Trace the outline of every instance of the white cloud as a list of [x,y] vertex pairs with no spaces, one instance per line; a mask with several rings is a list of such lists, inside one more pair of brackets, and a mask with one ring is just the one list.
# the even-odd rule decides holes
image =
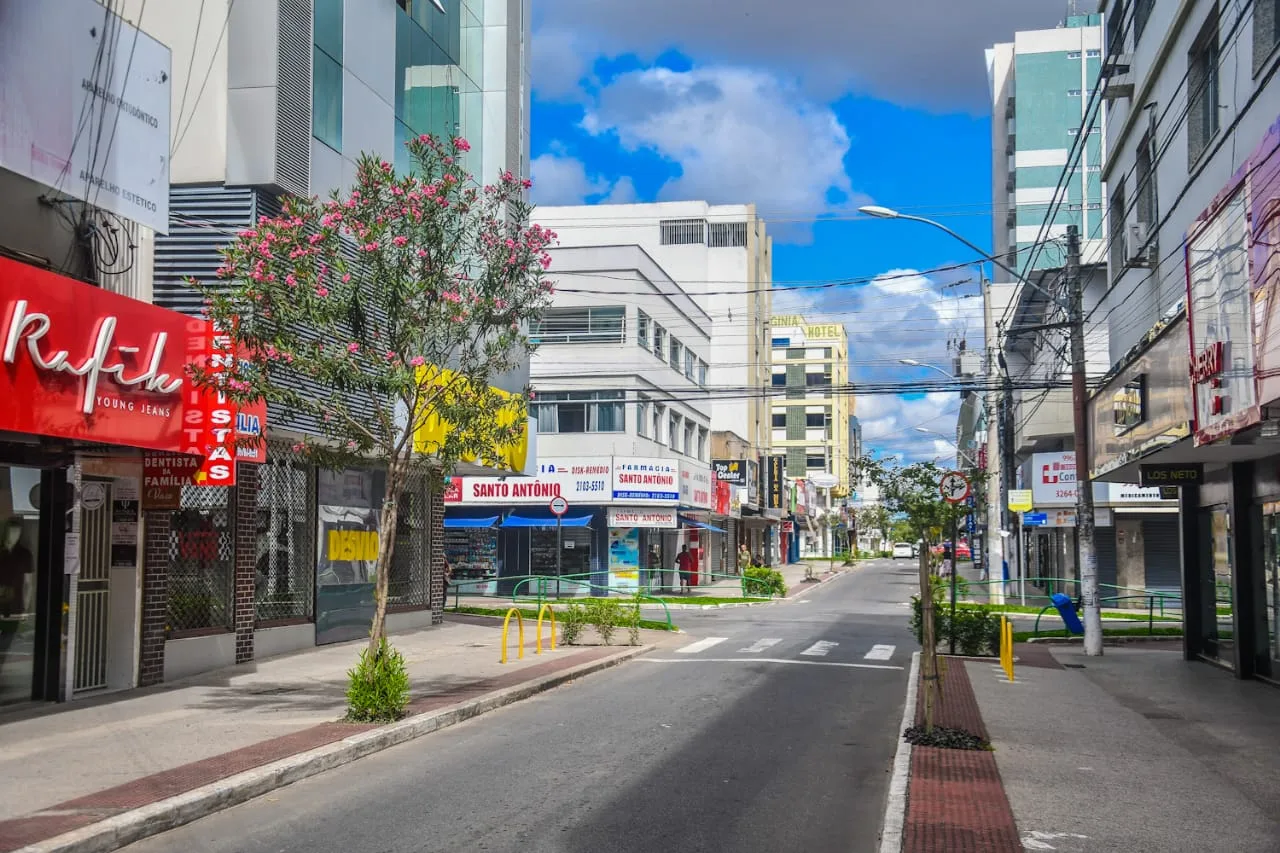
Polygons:
[[[596,0],[540,0],[534,12],[540,41],[535,44],[535,88],[559,96],[566,93],[565,79],[580,80],[586,71],[583,55],[615,55],[634,52],[647,59],[673,48],[704,62],[746,63],[803,79],[807,90],[827,99],[851,91],[938,110],[989,111],[983,48],[1011,39],[1016,30],[1053,28],[1061,21],[1066,5],[1060,0],[806,0],[782,4],[774,0],[739,0],[731,4],[682,0],[649,0],[643,3]],[[566,50],[561,33],[574,32],[577,47]],[[1095,4],[1085,3],[1081,11],[1091,11]]]
[[721,66],[679,72],[659,67],[622,74],[602,89],[588,109],[582,125],[592,134],[613,134],[627,150],[650,150],[679,165],[680,174],[666,183],[658,193],[659,200],[704,199],[714,203],[755,203],[760,211],[780,223],[772,228],[776,240],[806,242],[812,230],[807,224],[789,224],[784,221],[849,208],[870,200],[854,191],[843,164],[850,147],[850,136],[829,107],[810,100],[795,85],[758,70]]
[[[962,339],[970,350],[982,351],[982,306],[974,284],[941,289],[940,282],[913,270],[892,270],[864,285],[828,291],[814,297],[803,291],[783,292],[774,297],[775,313],[803,312],[810,321],[843,322],[849,337],[851,381],[856,385],[914,384],[907,392],[926,393],[922,396],[865,393],[856,397],[855,412],[862,425],[865,446],[882,454],[900,454],[910,461],[939,458],[945,462],[955,457],[954,444],[917,428],[933,431],[953,440],[960,399],[957,391],[928,392],[930,386],[946,379],[935,369],[903,365],[900,360],[908,359],[950,371],[956,346]],[[954,284],[954,275],[944,283]]]
[[630,195],[634,198],[634,188],[629,178],[623,178],[615,182],[599,175],[589,176],[585,166],[579,159],[555,153],[547,153],[534,158],[531,164],[532,194],[533,201],[540,205],[567,205],[580,204],[590,199]]
[[540,27],[532,36],[531,64],[531,75],[539,97],[546,100],[577,101],[584,97],[580,84],[589,74],[588,58],[590,54],[573,32],[566,28],[557,26]]

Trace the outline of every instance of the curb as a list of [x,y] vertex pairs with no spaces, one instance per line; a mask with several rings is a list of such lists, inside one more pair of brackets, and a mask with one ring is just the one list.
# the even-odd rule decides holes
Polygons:
[[904,841],[904,829],[911,758],[913,746],[905,739],[906,730],[914,723],[917,699],[920,652],[915,652],[912,657],[906,697],[884,815],[879,853],[901,853]]
[[129,811],[20,849],[17,853],[106,853],[189,823],[302,780],[516,702],[585,676],[617,665],[653,650],[653,645],[636,647],[445,708],[439,711],[418,715],[249,770],[175,796]]

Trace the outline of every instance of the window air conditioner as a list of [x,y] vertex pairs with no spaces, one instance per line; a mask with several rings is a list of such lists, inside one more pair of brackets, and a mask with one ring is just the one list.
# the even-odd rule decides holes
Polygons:
[[1148,223],[1139,221],[1128,223],[1125,232],[1125,257],[1127,265],[1132,267],[1149,268],[1152,264],[1153,246],[1149,245],[1151,228]]

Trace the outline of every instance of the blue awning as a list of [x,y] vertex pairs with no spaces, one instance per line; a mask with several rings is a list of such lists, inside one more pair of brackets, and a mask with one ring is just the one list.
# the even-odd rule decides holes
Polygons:
[[715,526],[708,523],[701,522],[687,517],[681,517],[681,519],[687,526],[719,533],[727,533],[724,529]]
[[[555,518],[532,518],[513,515],[509,515],[502,521],[501,528],[554,528],[558,525]],[[589,527],[592,517],[588,515],[573,517],[565,516],[561,518],[560,523],[562,527]]]
[[446,529],[482,529],[491,528],[498,522],[498,516],[483,518],[445,518],[442,526]]

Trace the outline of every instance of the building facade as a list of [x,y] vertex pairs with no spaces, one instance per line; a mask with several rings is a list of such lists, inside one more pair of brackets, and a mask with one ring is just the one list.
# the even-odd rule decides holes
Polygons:
[[[731,433],[749,442],[742,455],[733,457],[749,469],[753,486],[748,493],[736,479],[732,484],[742,504],[734,538],[749,545],[751,552],[783,559],[777,534],[782,511],[759,503],[766,490],[761,484],[770,450],[770,408],[765,393],[770,381],[770,338],[768,326],[771,308],[772,243],[753,205],[714,205],[698,201],[537,208],[537,221],[557,232],[560,247],[638,246],[661,267],[708,319],[709,347],[705,354],[706,372],[704,387],[719,392],[708,395],[712,430]],[[571,272],[558,281],[558,292],[572,291],[582,274]],[[661,316],[650,317],[655,334],[669,335]]]
[[1103,481],[1181,484],[1179,537],[1185,654],[1232,668],[1238,677],[1280,678],[1280,574],[1276,532],[1280,529],[1276,411],[1275,276],[1276,211],[1280,209],[1280,88],[1274,79],[1280,63],[1277,9],[1273,2],[1239,7],[1208,2],[1120,4],[1106,0],[1107,42],[1103,72],[1108,110],[1108,156],[1103,175],[1110,197],[1108,293],[1099,322],[1109,326],[1111,366],[1091,404],[1093,475]]

